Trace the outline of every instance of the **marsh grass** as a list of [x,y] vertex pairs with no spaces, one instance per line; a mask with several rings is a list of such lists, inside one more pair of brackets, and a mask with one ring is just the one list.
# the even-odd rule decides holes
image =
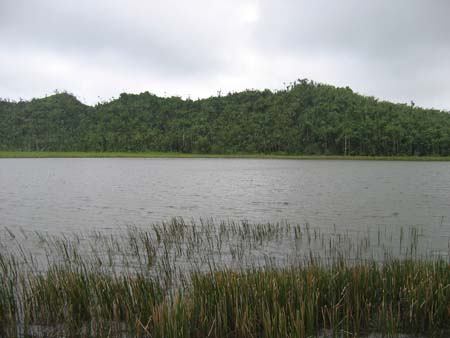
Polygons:
[[399,333],[445,336],[450,328],[450,269],[447,253],[440,251],[439,256],[430,254],[422,244],[423,234],[420,228],[402,228],[397,231],[380,228],[361,233],[340,232],[335,229],[322,229],[286,223],[261,223],[203,220],[189,222],[178,218],[144,228],[131,227],[113,234],[99,232],[52,235],[41,233],[16,232],[6,229],[0,232],[0,337],[279,337],[359,337],[374,332],[387,336],[394,336]]

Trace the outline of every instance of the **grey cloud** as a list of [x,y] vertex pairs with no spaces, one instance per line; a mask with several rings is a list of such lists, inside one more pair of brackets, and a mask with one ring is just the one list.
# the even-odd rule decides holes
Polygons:
[[[276,55],[331,57],[340,68],[335,71],[340,74],[339,83],[347,83],[367,93],[398,101],[416,100],[425,105],[434,105],[442,108],[450,106],[449,94],[450,84],[445,71],[450,69],[450,22],[448,18],[450,11],[450,2],[446,1],[407,0],[389,1],[382,0],[366,1],[351,0],[335,1],[320,0],[312,1],[290,1],[274,2],[263,0],[262,4],[264,19],[260,23],[255,36],[255,45],[259,50]],[[430,93],[430,88],[440,88],[439,93],[434,92]],[[345,60],[352,60],[356,61],[345,66]],[[439,94],[440,100],[435,96]]]
[[269,43],[294,50],[306,48],[310,50],[350,50],[364,55],[387,56],[395,56],[413,50],[419,46],[433,47],[438,42],[446,44],[448,42],[450,2],[442,0],[433,1],[419,0],[404,0],[390,1],[382,0],[364,1],[354,0],[332,1],[327,0],[305,1],[292,1],[288,0],[279,2],[263,1],[262,6],[265,17],[261,22],[259,40],[263,43]]
[[[165,6],[159,6],[153,2],[137,1],[113,1],[109,2],[95,1],[45,1],[7,1],[2,5],[3,21],[0,25],[3,41],[13,48],[47,49],[65,55],[76,55],[81,58],[91,59],[97,56],[104,57],[109,54],[124,63],[138,64],[142,67],[150,66],[168,76],[180,70],[184,73],[206,71],[210,68],[219,67],[222,61],[222,55],[209,47],[212,40],[217,39],[227,43],[226,39],[221,37],[222,31],[220,27],[204,27],[209,20],[193,13],[195,9],[166,2]],[[218,14],[213,7],[209,12],[207,1],[203,13],[214,16]]]
[[205,0],[182,1],[106,0],[91,1],[87,0],[1,0],[0,5],[0,96],[13,98],[38,96],[57,88],[70,90],[86,99],[90,103],[117,95],[122,91],[136,92],[148,90],[161,95],[165,92],[196,97],[212,96],[221,88],[223,92],[248,88],[280,88],[283,83],[302,77],[338,85],[348,85],[361,93],[399,102],[415,101],[419,105],[450,109],[450,43],[448,37],[450,33],[450,2],[443,0],[370,0],[314,0],[231,0],[227,1]]

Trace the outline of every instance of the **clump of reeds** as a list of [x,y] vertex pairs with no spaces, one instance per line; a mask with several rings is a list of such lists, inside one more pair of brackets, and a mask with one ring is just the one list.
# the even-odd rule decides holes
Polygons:
[[46,273],[37,277],[28,279],[22,295],[22,303],[24,310],[24,322],[27,326],[34,325],[50,326],[61,323],[72,334],[80,334],[84,331],[94,335],[113,329],[118,330],[124,323],[129,331],[133,331],[151,317],[155,306],[161,304],[165,297],[164,291],[151,279],[145,278],[138,274],[133,276],[121,275],[111,276],[90,271],[72,271],[68,269],[52,268]]
[[18,311],[15,291],[17,283],[16,263],[13,257],[8,257],[0,253],[0,336],[6,333],[5,327],[17,322],[17,315]]
[[[309,337],[341,336],[353,337],[375,332],[386,335],[405,333],[445,334],[450,328],[450,268],[446,256],[432,257],[422,251],[420,229],[400,230],[399,236],[382,229],[357,236],[312,227],[279,223],[251,224],[247,222],[216,222],[209,220],[189,223],[180,218],[154,225],[148,229],[130,228],[123,233],[113,234],[97,233],[52,236],[44,234],[24,234],[20,241],[8,230],[4,235],[0,249],[0,337],[50,336],[61,337]],[[23,246],[28,241],[35,246]]]
[[376,331],[383,334],[408,333],[425,333],[434,334],[441,333],[450,328],[450,265],[442,260],[432,262],[406,261],[391,260],[381,265],[374,262],[351,266],[342,261],[330,266],[309,265],[301,268],[274,269],[262,270],[258,269],[240,272],[225,271],[208,274],[193,275],[193,285],[189,299],[191,306],[190,312],[195,320],[190,324],[202,331],[197,336],[208,335],[218,337],[236,336],[243,337],[310,337],[325,332],[331,333],[335,336],[356,336]]

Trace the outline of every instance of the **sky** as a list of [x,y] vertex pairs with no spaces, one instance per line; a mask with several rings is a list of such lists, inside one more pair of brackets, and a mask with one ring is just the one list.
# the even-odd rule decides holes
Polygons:
[[179,96],[194,99],[248,89],[281,89],[294,80],[305,78],[338,86],[349,86],[358,93],[400,103],[414,102],[419,106],[450,110],[450,1],[446,0],[313,0],[193,0],[187,1],[121,0],[0,0],[0,97],[15,100],[46,96],[57,90],[71,92],[88,105],[109,100],[123,92],[136,93],[147,91],[162,96]]

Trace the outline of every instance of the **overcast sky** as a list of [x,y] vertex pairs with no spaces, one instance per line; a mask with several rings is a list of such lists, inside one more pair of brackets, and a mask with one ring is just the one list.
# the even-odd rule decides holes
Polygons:
[[137,93],[147,91],[160,95],[197,98],[246,89],[281,89],[285,84],[300,78],[306,78],[339,86],[349,86],[359,93],[397,102],[414,102],[418,105],[450,110],[450,0],[272,0],[195,0],[187,1],[121,0],[0,0],[0,97],[13,99],[39,97],[52,93],[55,89],[68,91],[90,104],[116,97],[122,92]]

